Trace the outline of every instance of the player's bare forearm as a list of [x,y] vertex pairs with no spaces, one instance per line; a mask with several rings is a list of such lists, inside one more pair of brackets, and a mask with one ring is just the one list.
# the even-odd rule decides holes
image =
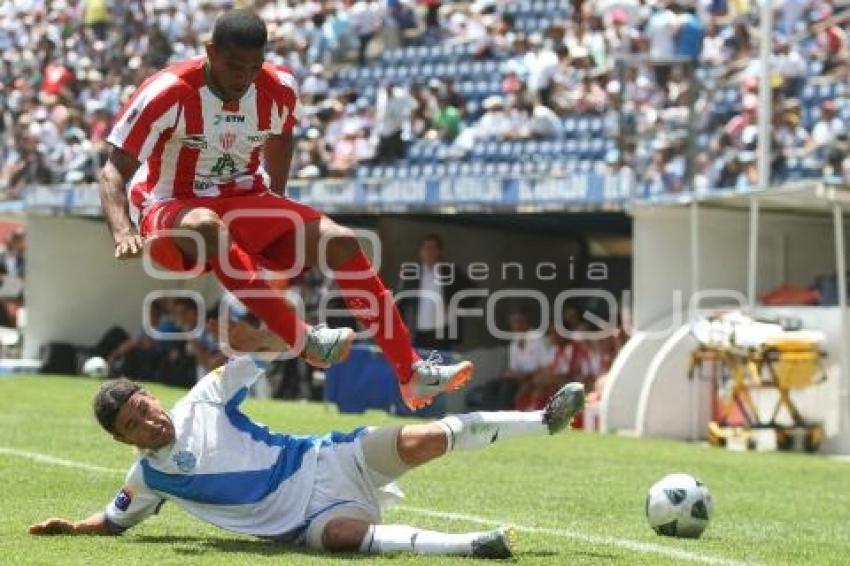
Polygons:
[[27,529],[29,533],[35,535],[89,535],[112,536],[119,534],[110,529],[103,513],[99,513],[80,521],[74,522],[59,518],[51,518],[36,524],[32,525]]
[[294,137],[291,131],[286,133],[269,137],[265,144],[264,151],[264,167],[270,178],[270,189],[281,196],[285,195],[286,189],[294,148]]
[[125,190],[127,181],[135,172],[139,166],[138,162],[133,156],[114,146],[107,161],[101,171],[99,179],[99,193],[102,209],[111,233],[115,246],[115,257],[119,259],[138,256],[142,251],[142,241],[132,224],[129,217],[127,196]]

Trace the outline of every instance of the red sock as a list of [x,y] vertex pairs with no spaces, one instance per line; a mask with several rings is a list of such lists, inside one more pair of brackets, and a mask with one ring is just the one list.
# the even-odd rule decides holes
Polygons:
[[[355,279],[339,277],[336,280],[347,306],[363,325],[370,327],[375,326],[375,340],[391,363],[397,374],[400,383],[406,383],[410,380],[412,364],[419,359],[411,344],[409,332],[395,304],[391,292],[386,288],[362,250],[358,251],[335,271],[339,273],[359,273],[359,277]],[[378,316],[370,316],[363,307],[363,294],[377,298]]]
[[[234,242],[230,248],[228,256],[231,269],[242,273],[233,273],[239,277],[233,277],[225,273],[217,256],[208,260],[219,281],[229,290],[247,307],[264,322],[290,346],[299,345],[303,348],[307,327],[306,323],[298,318],[291,305],[280,295],[279,291],[275,291],[262,276],[258,262]],[[265,291],[269,296],[260,297],[254,296],[244,296],[238,291]]]

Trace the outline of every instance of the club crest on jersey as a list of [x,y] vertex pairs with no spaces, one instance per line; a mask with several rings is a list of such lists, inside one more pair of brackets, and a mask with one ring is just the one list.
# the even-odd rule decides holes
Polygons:
[[196,458],[194,454],[188,451],[182,451],[175,453],[172,457],[172,459],[180,471],[186,473],[190,472],[196,467]]
[[205,136],[201,135],[186,135],[181,140],[181,144],[185,147],[192,149],[203,150],[207,149],[208,145],[207,141]]
[[232,147],[235,142],[237,138],[237,134],[234,132],[224,132],[220,134],[219,139],[222,149],[226,151]]
[[116,508],[122,511],[126,512],[131,504],[132,500],[132,492],[127,488],[122,488],[118,493],[115,498],[114,504]]

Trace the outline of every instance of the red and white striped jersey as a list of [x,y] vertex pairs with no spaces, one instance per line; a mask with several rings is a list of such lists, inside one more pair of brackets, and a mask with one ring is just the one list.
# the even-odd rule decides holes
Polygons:
[[295,126],[298,109],[298,84],[291,73],[266,62],[254,81],[239,101],[224,102],[211,91],[205,81],[204,58],[197,58],[173,65],[153,75],[138,88],[121,113],[108,138],[109,142],[134,156],[141,164],[128,186],[131,219],[138,223],[143,212],[153,203],[173,199],[251,194],[267,190],[269,179],[261,164],[261,153],[268,137],[290,131]]

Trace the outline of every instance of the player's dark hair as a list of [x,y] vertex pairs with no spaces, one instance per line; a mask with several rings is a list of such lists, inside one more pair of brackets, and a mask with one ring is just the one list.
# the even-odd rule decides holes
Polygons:
[[420,242],[420,246],[426,242],[431,242],[435,243],[440,250],[444,250],[443,242],[442,238],[438,234],[434,233],[429,233],[422,238]]
[[184,307],[190,311],[195,312],[195,313],[199,312],[199,307],[197,302],[193,298],[189,297],[178,297],[174,299],[174,306],[179,306]]
[[95,396],[93,402],[93,409],[96,417],[101,426],[108,432],[114,434],[115,432],[115,423],[118,413],[123,405],[129,400],[131,396],[142,389],[139,385],[125,378],[118,379],[109,381],[103,384]]
[[237,9],[224,12],[216,18],[213,29],[212,42],[218,48],[236,47],[248,49],[265,48],[267,41],[267,31],[265,23],[258,15],[249,10]]

